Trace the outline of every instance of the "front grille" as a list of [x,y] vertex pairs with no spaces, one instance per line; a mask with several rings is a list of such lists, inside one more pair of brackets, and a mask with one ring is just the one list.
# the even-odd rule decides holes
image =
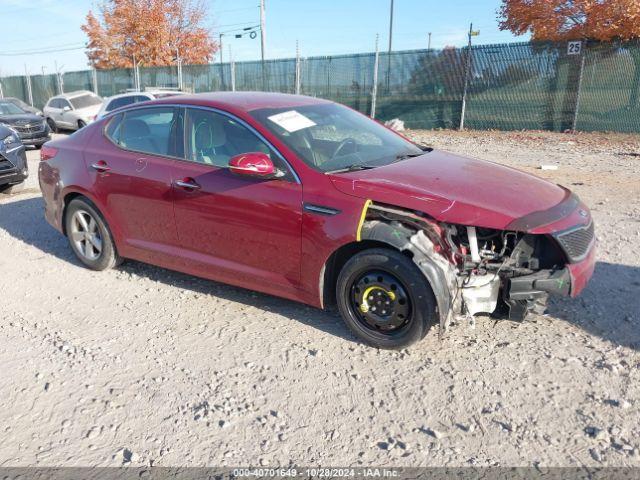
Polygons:
[[588,225],[572,229],[562,233],[556,234],[555,236],[563,249],[571,261],[574,262],[582,260],[587,254],[594,238],[594,225],[592,220]]
[[38,133],[44,131],[45,127],[44,122],[39,124],[23,125],[14,125],[13,128],[20,134],[27,134]]

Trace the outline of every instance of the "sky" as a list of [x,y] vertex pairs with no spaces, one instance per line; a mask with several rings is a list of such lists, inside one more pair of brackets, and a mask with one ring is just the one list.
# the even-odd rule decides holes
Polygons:
[[[376,34],[379,34],[380,50],[388,50],[390,0],[266,0],[266,58],[294,57],[298,40],[301,56],[331,55],[374,51]],[[82,48],[87,39],[80,28],[88,11],[96,8],[96,0],[0,0],[0,18],[3,32],[0,44],[0,76],[25,73],[25,66],[30,74],[54,73],[56,64],[64,72],[87,69],[87,60]],[[480,35],[473,38],[474,43],[485,44],[527,41],[528,37],[517,37],[499,30],[496,12],[501,0],[395,0],[392,48],[398,50],[428,48],[428,33],[432,31],[431,48],[466,45],[469,25],[473,21],[474,30],[480,30]],[[259,0],[204,0],[208,13],[206,24],[216,39],[222,31],[223,59],[228,62],[230,53],[236,61],[260,59],[260,38],[234,38],[241,28],[259,25]]]

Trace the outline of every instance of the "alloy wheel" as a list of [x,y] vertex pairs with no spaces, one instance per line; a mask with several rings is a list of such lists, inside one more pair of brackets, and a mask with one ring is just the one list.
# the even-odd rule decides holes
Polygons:
[[73,215],[71,222],[71,230],[70,235],[77,252],[89,261],[94,261],[98,259],[102,253],[102,239],[98,225],[96,221],[89,212],[82,210],[77,210]]

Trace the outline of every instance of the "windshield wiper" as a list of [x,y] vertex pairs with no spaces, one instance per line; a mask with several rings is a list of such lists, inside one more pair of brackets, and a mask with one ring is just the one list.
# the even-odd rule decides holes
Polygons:
[[427,152],[422,152],[420,153],[410,153],[400,154],[395,157],[395,161],[399,161],[407,159],[412,158],[423,155]]
[[339,169],[324,172],[326,173],[324,174],[331,174],[349,172],[376,168],[376,166],[374,166],[363,164],[353,164],[346,167]]

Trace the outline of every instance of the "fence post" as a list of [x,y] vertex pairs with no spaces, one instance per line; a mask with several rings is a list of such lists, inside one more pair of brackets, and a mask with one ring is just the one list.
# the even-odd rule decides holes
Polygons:
[[3,87],[2,88],[2,84],[0,81],[0,99],[4,98]]
[[295,94],[298,95],[300,94],[300,86],[301,82],[300,75],[301,71],[300,70],[300,63],[299,44],[297,39],[296,41],[296,49],[295,72]]
[[469,76],[471,67],[471,58],[472,52],[471,48],[472,46],[471,41],[473,30],[473,24],[471,23],[469,32],[468,41],[468,45],[466,62],[464,76],[464,84],[462,101],[460,122],[459,126],[459,130],[464,130],[464,124],[466,109],[467,93],[469,80]]
[[584,45],[581,49],[581,59],[577,89],[575,107],[572,125],[572,131],[576,131],[577,129],[578,116],[580,104],[583,79],[585,62],[586,53],[585,52],[586,46],[586,42],[584,42]]
[[235,62],[232,57],[230,60],[230,65],[231,85],[231,90],[235,92],[236,88],[235,68]]
[[25,73],[26,77],[28,94],[29,103],[32,107],[33,105],[33,97],[31,81],[30,75],[28,72],[26,64],[25,65]]
[[92,71],[92,75],[93,89],[95,94],[98,95],[98,89],[97,72],[95,68],[93,68]]
[[377,93],[378,85],[378,77],[379,55],[379,51],[378,44],[379,36],[380,35],[376,34],[375,50],[374,67],[373,75],[372,96],[371,110],[370,117],[375,120],[376,108]]

